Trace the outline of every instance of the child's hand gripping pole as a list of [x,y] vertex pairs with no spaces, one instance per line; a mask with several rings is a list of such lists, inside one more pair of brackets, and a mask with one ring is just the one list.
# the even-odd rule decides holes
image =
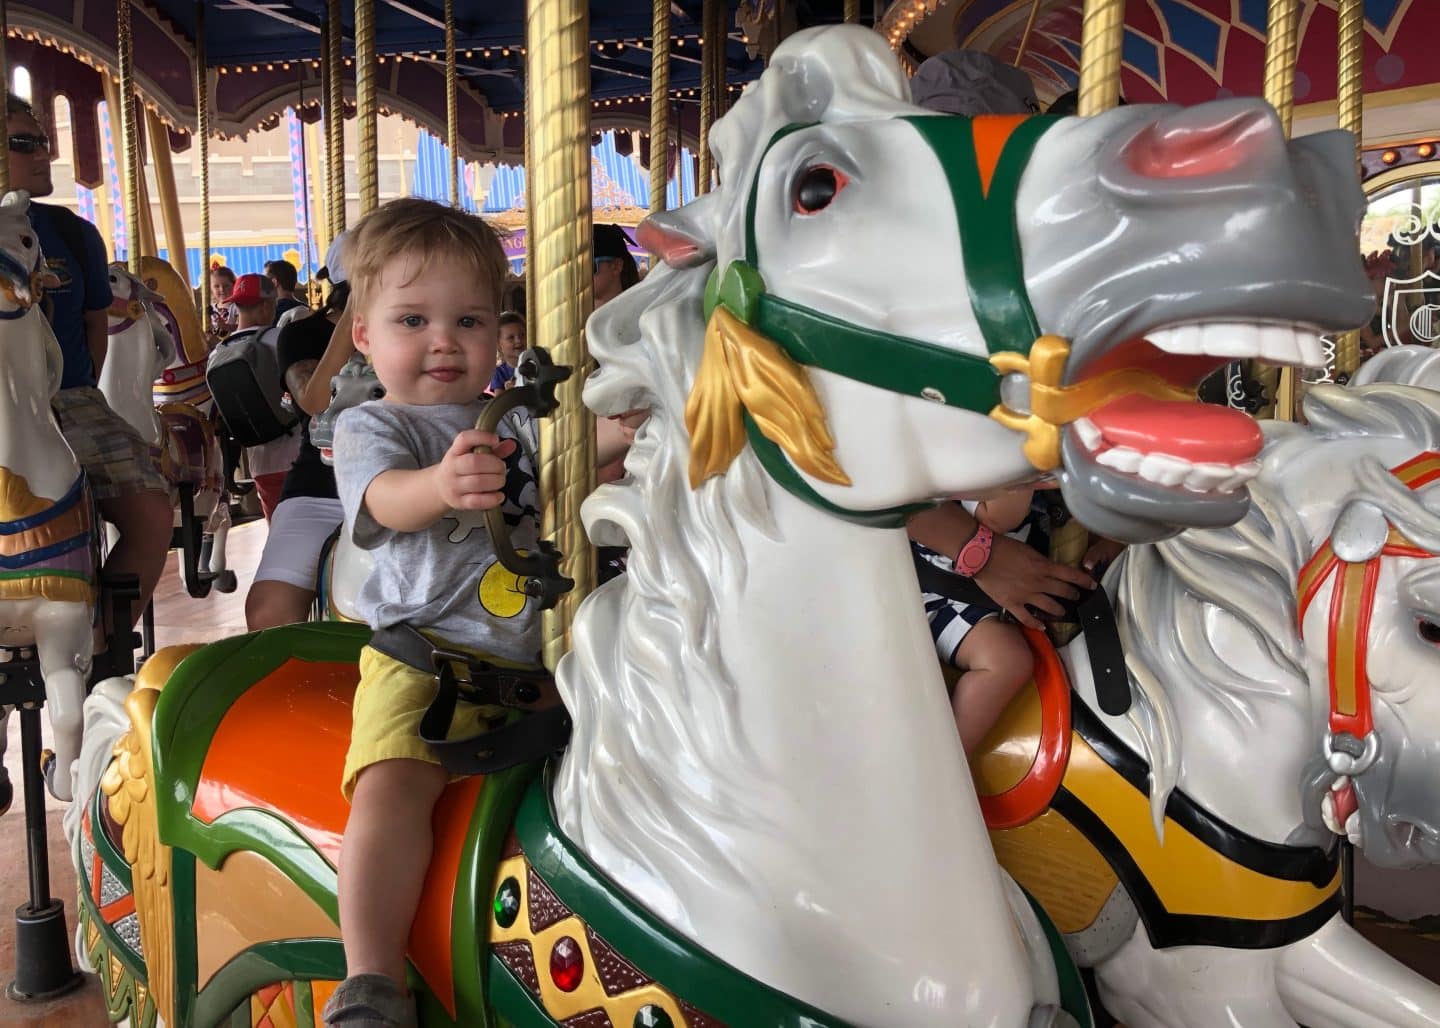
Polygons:
[[[509,571],[524,578],[524,592],[537,600],[541,610],[553,608],[563,594],[573,588],[575,582],[559,572],[561,552],[548,540],[540,540],[534,552],[521,553],[513,545],[499,505],[484,512],[486,525],[498,560]],[[527,384],[509,389],[494,397],[477,419],[475,429],[494,434],[503,416],[515,407],[528,406],[535,416],[548,416],[556,407],[555,387],[571,376],[571,367],[554,365],[546,350],[532,347],[523,353],[517,368]]]

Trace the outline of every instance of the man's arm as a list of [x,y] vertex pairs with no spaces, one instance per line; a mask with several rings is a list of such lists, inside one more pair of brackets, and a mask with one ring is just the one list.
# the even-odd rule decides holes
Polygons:
[[93,365],[97,381],[108,352],[108,310],[89,310],[84,313],[84,324],[86,341]]
[[[318,363],[312,367],[300,389],[291,388],[291,394],[298,406],[308,414],[319,415],[329,406],[331,379],[338,373],[355,350],[354,346],[351,316],[347,310],[334,327],[328,345]],[[287,371],[287,384],[291,380]]]

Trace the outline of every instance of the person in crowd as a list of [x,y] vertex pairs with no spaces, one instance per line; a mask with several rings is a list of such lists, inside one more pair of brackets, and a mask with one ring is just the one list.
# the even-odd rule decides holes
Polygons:
[[[246,462],[256,490],[264,517],[268,523],[280,501],[286,476],[299,453],[301,442],[301,429],[296,425],[275,440],[246,449]],[[234,345],[243,334],[266,332],[272,325],[279,295],[270,278],[256,274],[244,274],[237,279],[235,288],[225,301],[236,310],[237,319],[235,329],[222,345]]]
[[598,308],[638,282],[639,278],[638,266],[629,248],[633,241],[620,225],[594,224],[592,242],[594,262],[593,289],[594,307]]
[[[85,473],[103,518],[115,526],[120,537],[105,560],[105,571],[136,575],[141,595],[131,610],[131,627],[138,620],[161,575],[170,544],[172,517],[168,486],[151,457],[149,447],[140,435],[109,406],[96,384],[108,349],[108,309],[112,301],[105,245],[95,227],[66,208],[33,202],[28,213],[50,270],[61,283],[46,293],[45,306],[65,362],[60,389],[52,402],[60,428]],[[6,101],[10,187],[40,198],[52,194],[50,141],[28,103],[10,93]]]
[[333,472],[309,438],[309,416],[323,412],[329,403],[329,382],[352,351],[349,323],[343,317],[350,293],[345,264],[345,246],[349,233],[342,233],[329,247],[325,266],[317,274],[331,285],[325,306],[314,316],[292,321],[281,328],[277,341],[277,363],[286,387],[300,412],[302,425],[299,450],[284,479],[278,503],[273,509],[265,546],[246,603],[246,621],[251,630],[306,621],[315,597],[320,558],[325,542],[341,523],[342,515]]
[[487,394],[496,394],[516,383],[518,362],[527,345],[527,333],[525,319],[514,311],[506,310],[499,316],[499,332],[497,365],[487,388]]
[[290,310],[307,305],[304,300],[296,296],[298,285],[298,274],[296,268],[285,259],[269,260],[264,267],[264,273],[274,288],[277,296],[275,308],[274,322],[278,324],[280,317]]
[[234,312],[224,300],[234,288],[237,278],[235,271],[223,266],[213,266],[210,273],[210,284],[209,331],[217,336],[223,336],[233,329]]

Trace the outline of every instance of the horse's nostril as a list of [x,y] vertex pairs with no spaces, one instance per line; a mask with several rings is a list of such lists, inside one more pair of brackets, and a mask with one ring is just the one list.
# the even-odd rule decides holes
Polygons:
[[1268,135],[1275,130],[1275,122],[1263,110],[1251,109],[1221,118],[1201,118],[1202,111],[1186,112],[1162,119],[1148,126],[1126,145],[1124,155],[1127,164],[1138,174],[1149,178],[1182,179],[1214,176],[1232,171],[1246,164],[1273,143]]

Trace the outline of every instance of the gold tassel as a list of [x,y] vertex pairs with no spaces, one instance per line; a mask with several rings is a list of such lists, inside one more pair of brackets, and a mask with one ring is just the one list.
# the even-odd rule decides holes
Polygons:
[[775,343],[741,321],[722,306],[716,307],[707,326],[704,353],[685,408],[686,425],[691,437],[690,482],[694,489],[713,475],[723,474],[746,444],[742,412],[749,412],[762,434],[778,445],[798,468],[824,482],[849,486],[852,481],[832,456],[836,444],[828,428],[825,412],[804,370]]

